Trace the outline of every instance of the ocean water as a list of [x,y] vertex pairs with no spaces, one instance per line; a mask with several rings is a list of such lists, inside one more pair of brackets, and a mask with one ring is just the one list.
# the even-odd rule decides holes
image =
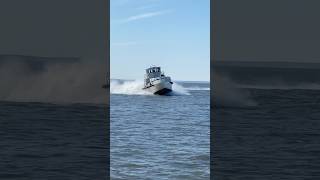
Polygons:
[[141,90],[142,86],[142,81],[125,81],[113,80],[111,83],[110,116],[111,124],[111,179],[160,179],[181,179],[185,180],[190,179],[194,180],[199,179],[209,179],[210,172],[210,113],[209,109],[210,97],[209,83],[179,82],[173,85],[174,92],[169,96],[162,96],[149,94]]
[[92,104],[62,104],[42,103],[16,102],[0,101],[0,135],[1,139],[0,144],[0,179],[9,180],[50,179],[54,180],[61,179],[75,179],[79,180],[96,179],[107,179],[108,175],[108,161],[109,163],[107,114],[108,110],[106,105]]
[[[278,77],[274,74],[267,76],[268,69],[266,68],[264,77],[254,76],[249,76],[249,70],[242,72],[236,76],[222,77],[216,80],[217,84],[216,88],[217,96],[212,100],[214,105],[212,111],[213,124],[212,135],[213,140],[212,157],[212,170],[214,179],[246,180],[251,179],[267,180],[276,179],[288,179],[292,180],[309,179],[320,179],[319,171],[320,167],[319,159],[320,155],[320,96],[319,81],[315,80],[309,83],[310,79],[297,79],[288,77],[284,82],[280,72]],[[286,70],[279,70],[282,74],[286,74]],[[243,77],[253,77],[251,79]],[[301,76],[305,75],[301,72]]]

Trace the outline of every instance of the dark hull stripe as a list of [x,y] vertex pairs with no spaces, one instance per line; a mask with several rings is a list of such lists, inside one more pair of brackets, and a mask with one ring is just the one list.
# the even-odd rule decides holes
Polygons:
[[155,94],[160,95],[164,95],[171,92],[173,90],[165,88],[163,89],[162,89],[154,93]]

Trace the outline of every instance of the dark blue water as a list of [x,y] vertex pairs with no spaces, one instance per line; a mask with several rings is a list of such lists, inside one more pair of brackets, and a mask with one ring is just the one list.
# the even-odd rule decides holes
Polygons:
[[111,83],[111,99],[110,103],[111,127],[111,179],[179,179],[183,180],[190,179],[209,179],[210,154],[210,128],[209,107],[210,97],[209,84],[189,83],[181,84],[173,87],[175,91],[172,96],[163,96],[146,94],[141,91],[140,82],[131,82],[126,84]]
[[216,68],[214,79],[215,86],[211,112],[212,121],[212,170],[214,179],[246,180],[251,179],[267,180],[274,179],[288,179],[292,180],[309,179],[320,179],[320,120],[320,89],[319,64],[270,63],[245,63],[239,62],[233,66],[223,66]]
[[[314,91],[303,84],[300,89],[286,88],[273,89],[269,88],[261,88],[241,89],[251,95],[248,98],[256,103],[249,105],[245,103],[232,106],[229,104],[225,106],[217,106],[212,109],[213,125],[212,135],[213,139],[212,160],[213,175],[214,179],[230,179],[240,180],[257,179],[261,180],[280,179],[300,180],[301,179],[320,179],[320,165],[319,161],[320,157],[320,91],[316,89]],[[275,88],[275,84],[269,86]],[[304,87],[309,89],[301,89]]]
[[1,139],[0,144],[0,179],[10,180],[11,179],[38,179],[36,180],[50,179],[54,180],[61,179],[107,179],[108,175],[108,162],[109,156],[107,108],[105,105],[83,104],[58,104],[38,103],[0,102],[0,135]]

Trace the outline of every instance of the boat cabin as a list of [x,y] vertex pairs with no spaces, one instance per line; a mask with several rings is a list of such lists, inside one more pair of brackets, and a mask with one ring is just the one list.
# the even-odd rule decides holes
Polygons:
[[145,78],[150,78],[148,79],[153,78],[160,77],[161,75],[161,68],[159,67],[151,67],[147,69],[146,68],[146,73],[147,77]]
[[171,79],[170,77],[166,77],[162,71],[161,73],[161,69],[160,67],[152,66],[154,67],[147,68],[144,80],[144,85],[145,89],[147,87],[153,86],[154,83],[158,83],[163,81],[170,82],[172,85]]
[[146,87],[149,86],[151,86],[151,82],[155,80],[160,79],[161,76],[164,76],[161,71],[161,68],[159,67],[151,67],[146,69],[145,80],[144,82]]

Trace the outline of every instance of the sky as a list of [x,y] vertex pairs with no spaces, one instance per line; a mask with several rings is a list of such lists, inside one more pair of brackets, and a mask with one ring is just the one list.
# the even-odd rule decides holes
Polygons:
[[210,0],[110,0],[110,75],[111,79],[132,79],[143,80],[145,69],[153,65],[160,66],[167,76],[171,76],[172,80],[199,81],[209,81],[210,77]]
[[215,25],[217,30],[215,35],[216,39],[215,43],[216,51],[216,60],[259,61],[268,61],[303,62],[320,62],[320,55],[319,46],[320,38],[319,34],[320,30],[320,23],[318,23],[320,14],[319,8],[320,1],[316,0],[270,0],[266,1],[248,0],[217,0],[215,9],[216,19]]
[[107,56],[107,29],[106,25],[108,20],[106,10],[108,9],[106,1],[92,0],[93,1],[83,0],[30,0],[26,1],[16,0],[0,0],[0,20],[1,24],[0,35],[0,54],[26,55],[52,57],[86,57],[91,61],[99,61],[102,66],[106,66],[107,62],[106,58]]

